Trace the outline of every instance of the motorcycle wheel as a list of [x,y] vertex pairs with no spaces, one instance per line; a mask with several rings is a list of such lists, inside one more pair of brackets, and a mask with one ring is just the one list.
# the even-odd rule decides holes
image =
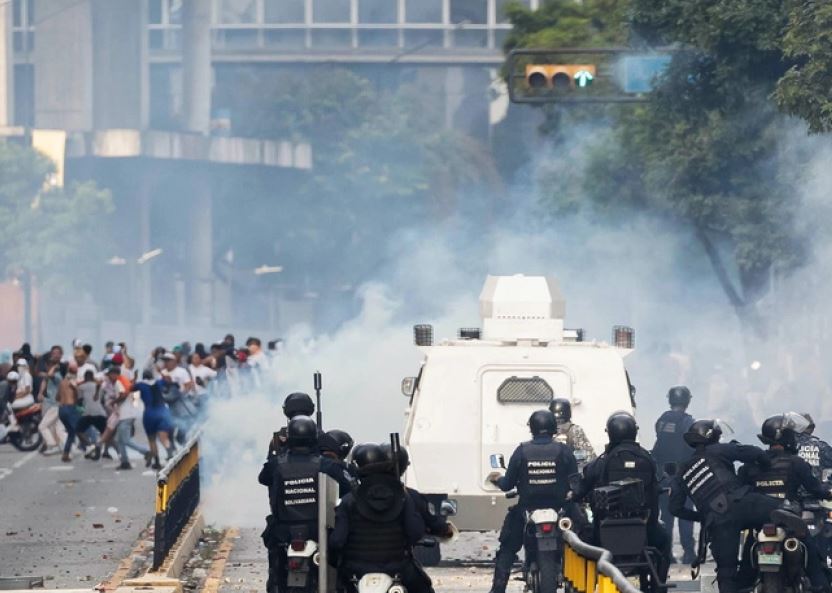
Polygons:
[[769,573],[761,573],[761,577],[760,584],[758,588],[758,593],[794,593],[795,589],[784,582],[784,579],[782,574],[778,572],[773,572]]
[[42,445],[43,441],[42,435],[38,431],[37,424],[30,422],[25,422],[19,426],[19,431],[12,433],[8,435],[9,441],[14,447],[23,452],[28,452],[36,450]]
[[536,586],[535,593],[555,593],[559,585],[559,565],[555,556],[553,553],[539,554],[536,560],[537,574],[534,580]]
[[441,548],[438,542],[433,546],[428,547],[422,546],[414,546],[413,553],[414,558],[424,567],[435,567],[439,565],[441,561]]

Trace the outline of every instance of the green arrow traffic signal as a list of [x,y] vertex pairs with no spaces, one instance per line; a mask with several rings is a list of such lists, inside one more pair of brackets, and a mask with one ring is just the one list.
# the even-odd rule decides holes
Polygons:
[[577,87],[584,88],[590,86],[594,80],[594,77],[592,73],[586,70],[581,70],[576,72],[574,76],[574,80]]

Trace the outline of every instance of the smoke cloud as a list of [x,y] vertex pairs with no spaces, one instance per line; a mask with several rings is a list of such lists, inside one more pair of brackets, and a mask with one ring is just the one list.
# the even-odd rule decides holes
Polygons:
[[358,290],[359,313],[332,333],[317,334],[307,326],[292,327],[269,381],[270,387],[213,404],[203,438],[207,519],[218,524],[260,526],[267,511],[266,490],[255,483],[271,433],[284,424],[280,406],[285,395],[295,390],[311,391],[313,371],[323,372],[324,428],[344,428],[358,440],[384,441],[390,432],[403,429],[406,400],[398,392],[401,378],[417,373],[420,358],[412,342],[412,324],[433,323],[436,338],[453,337],[459,327],[479,326],[478,296],[486,274],[550,274],[558,278],[567,304],[567,327],[584,328],[589,339],[609,340],[613,324],[635,326],[637,351],[627,362],[633,382],[639,389],[638,414],[646,444],[652,442],[652,422],[665,405],[664,395],[671,384],[688,383],[695,394],[695,414],[729,413],[719,398],[706,396],[714,391],[712,365],[725,360],[733,345],[741,344],[739,328],[691,233],[640,216],[605,226],[577,216],[555,221],[542,215],[537,182],[547,171],[549,154],[544,154],[509,196],[515,213],[487,227],[472,224],[462,215],[436,225],[423,225],[405,230],[390,241],[376,278]]

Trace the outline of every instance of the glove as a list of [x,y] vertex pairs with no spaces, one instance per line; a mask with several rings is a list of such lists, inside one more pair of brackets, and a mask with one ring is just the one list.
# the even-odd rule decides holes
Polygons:
[[498,482],[502,475],[500,472],[492,472],[487,476],[487,480],[491,483],[495,485],[497,485]]

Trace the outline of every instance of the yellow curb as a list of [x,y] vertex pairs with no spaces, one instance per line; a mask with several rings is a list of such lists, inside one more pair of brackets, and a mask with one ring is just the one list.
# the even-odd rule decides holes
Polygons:
[[122,582],[126,577],[132,567],[134,557],[138,555],[143,555],[145,548],[145,537],[146,532],[143,530],[137,543],[126,558],[122,559],[114,573],[106,580],[94,588],[99,591],[111,591],[116,589],[121,586]]
[[226,563],[234,546],[234,541],[239,535],[239,530],[236,528],[230,528],[225,531],[222,542],[218,548],[209,570],[208,576],[205,581],[201,593],[217,593],[222,580]]

